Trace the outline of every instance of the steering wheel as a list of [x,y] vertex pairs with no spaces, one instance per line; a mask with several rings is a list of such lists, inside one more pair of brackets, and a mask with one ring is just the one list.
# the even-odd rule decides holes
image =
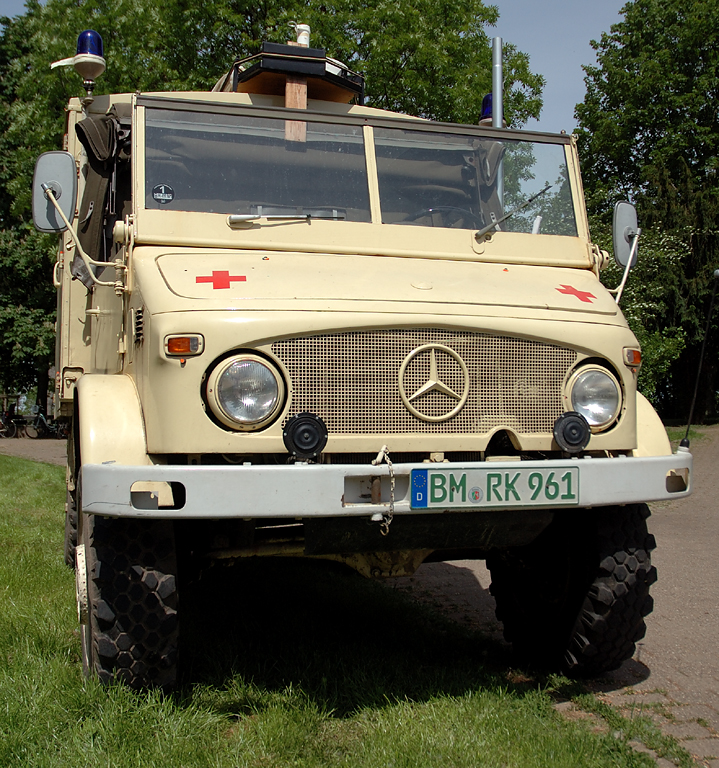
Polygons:
[[426,208],[409,215],[403,220],[406,222],[411,222],[426,216],[430,216],[435,213],[441,213],[444,224],[444,214],[453,213],[459,213],[463,219],[473,224],[473,229],[480,229],[483,224],[477,215],[466,209],[454,206],[436,206]]

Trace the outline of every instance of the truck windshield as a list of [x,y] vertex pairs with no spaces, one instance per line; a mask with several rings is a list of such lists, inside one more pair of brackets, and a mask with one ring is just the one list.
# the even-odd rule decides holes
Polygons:
[[[148,108],[146,112],[145,208],[265,216],[301,216],[357,222],[371,222],[368,174],[362,125],[290,120],[229,114]],[[426,226],[481,230],[490,226],[506,231],[576,236],[577,230],[563,145],[414,129],[374,127],[374,147],[382,224]],[[500,221],[507,212],[515,210],[512,216]]]
[[[370,211],[362,127],[217,114],[148,109],[146,120],[146,207],[216,213],[273,215],[294,214],[370,222]],[[299,124],[302,140],[297,140],[296,128]]]
[[[472,136],[409,130],[375,128],[375,137],[377,164],[383,223],[452,227],[479,230],[500,220],[509,211],[519,209],[498,226],[500,230],[576,236],[577,232],[563,145],[515,140],[499,140]],[[524,205],[533,195],[538,195],[530,204]]]

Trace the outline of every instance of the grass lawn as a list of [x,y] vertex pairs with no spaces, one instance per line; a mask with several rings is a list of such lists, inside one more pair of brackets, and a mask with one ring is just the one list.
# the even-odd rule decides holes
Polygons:
[[577,690],[564,678],[537,679],[507,672],[509,661],[504,648],[423,608],[409,598],[326,563],[266,561],[244,567],[210,569],[198,583],[181,585],[183,680],[176,694],[135,693],[120,685],[106,688],[82,676],[72,573],[62,562],[64,469],[0,455],[0,766],[174,768],[263,766],[366,766],[370,768],[408,768],[416,766],[622,767],[655,765],[650,756],[633,751],[619,719],[602,733],[585,722],[569,722],[554,710],[553,702]]
[[[686,426],[666,426],[665,428],[672,445],[674,451],[677,447],[686,434]],[[706,440],[706,435],[701,426],[697,427],[690,427],[689,434],[690,445]]]

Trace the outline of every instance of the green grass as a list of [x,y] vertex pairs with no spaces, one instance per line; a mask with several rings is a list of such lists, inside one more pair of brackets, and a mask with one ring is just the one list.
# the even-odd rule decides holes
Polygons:
[[[681,747],[674,737],[663,734],[651,718],[643,713],[644,710],[651,710],[654,706],[645,704],[639,706],[639,712],[633,709],[627,717],[604,702],[599,701],[596,697],[588,694],[583,694],[574,698],[574,702],[581,708],[602,718],[611,729],[622,734],[624,739],[640,741],[655,752],[660,757],[670,760],[680,768],[696,768],[697,764],[688,751]],[[662,708],[657,708],[659,714],[666,715]]]
[[506,649],[415,604],[410,598],[325,563],[260,562],[255,566],[210,569],[199,581],[181,585],[184,671],[180,689],[171,696],[133,692],[120,685],[105,688],[82,677],[74,601],[74,575],[62,564],[63,469],[0,455],[0,766],[116,768],[230,768],[270,766],[400,768],[420,766],[622,767],[651,766],[654,761],[633,751],[624,735],[595,733],[586,723],[567,721],[553,709],[553,701],[572,687],[562,678],[538,679],[508,672]]
[[[676,449],[680,442],[685,436],[686,432],[686,425],[684,426],[666,426],[665,428],[668,436],[673,447]],[[690,444],[703,441],[706,437],[705,433],[700,428],[690,427],[689,436]]]

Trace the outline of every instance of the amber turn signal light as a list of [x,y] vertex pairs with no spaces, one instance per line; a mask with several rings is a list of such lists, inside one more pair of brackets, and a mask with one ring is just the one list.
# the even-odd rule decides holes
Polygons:
[[201,354],[204,349],[204,340],[202,336],[198,334],[178,335],[167,336],[165,339],[165,351],[168,356],[195,356]]

